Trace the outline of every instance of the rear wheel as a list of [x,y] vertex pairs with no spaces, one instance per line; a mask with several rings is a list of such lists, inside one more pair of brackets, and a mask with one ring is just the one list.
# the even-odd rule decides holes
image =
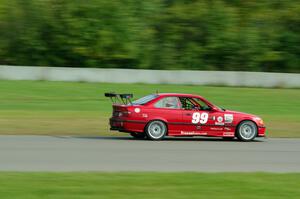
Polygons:
[[137,139],[143,139],[147,136],[146,135],[145,133],[137,133],[133,132],[129,134],[131,135],[131,136]]
[[148,138],[152,140],[159,140],[163,139],[167,132],[167,128],[164,122],[156,120],[157,121],[151,121],[146,127],[145,132]]
[[243,121],[238,125],[236,134],[239,140],[244,141],[252,141],[257,135],[257,127],[255,123],[251,121]]

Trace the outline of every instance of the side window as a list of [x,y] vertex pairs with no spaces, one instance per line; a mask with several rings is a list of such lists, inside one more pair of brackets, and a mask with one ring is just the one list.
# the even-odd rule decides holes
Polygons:
[[157,102],[156,102],[154,106],[157,108],[168,108],[179,109],[181,108],[181,104],[180,100],[176,97],[167,97],[163,98]]
[[188,110],[209,110],[209,108],[206,104],[206,103],[201,100],[197,98],[191,98],[185,97],[181,97],[180,99],[182,106],[183,109]]

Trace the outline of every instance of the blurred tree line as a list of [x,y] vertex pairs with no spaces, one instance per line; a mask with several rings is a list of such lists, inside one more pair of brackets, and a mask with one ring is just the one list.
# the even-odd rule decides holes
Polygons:
[[148,1],[136,0],[0,0],[0,64],[54,66],[123,68],[163,69],[231,70],[246,71],[265,71],[300,72],[300,5],[299,0],[255,0],[152,0]]

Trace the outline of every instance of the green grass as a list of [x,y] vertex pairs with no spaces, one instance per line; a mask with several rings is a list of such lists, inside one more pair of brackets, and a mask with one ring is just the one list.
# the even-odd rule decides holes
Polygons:
[[281,174],[261,173],[214,173],[210,174],[200,173],[9,173],[1,173],[0,175],[0,198],[7,199],[13,199],[17,198],[28,199],[46,199],[50,198],[61,199],[79,199],[83,198],[87,199],[116,198],[126,198],[130,199],[135,198],[151,199],[168,198],[176,199],[178,198],[201,199],[238,199],[242,198],[249,199],[260,199],[264,198],[277,199],[281,198],[298,199],[300,195],[300,173]]
[[103,96],[104,92],[110,91],[134,93],[135,97],[140,97],[157,91],[162,92],[172,92],[200,94],[215,104],[228,109],[251,113],[261,116],[264,119],[267,126],[268,135],[272,137],[300,137],[300,89],[275,89],[253,88],[222,87],[204,86],[174,85],[121,84],[97,83],[77,83],[57,82],[35,81],[0,81],[0,134],[35,134],[58,135],[114,135],[108,129],[108,119],[111,113],[111,102]]

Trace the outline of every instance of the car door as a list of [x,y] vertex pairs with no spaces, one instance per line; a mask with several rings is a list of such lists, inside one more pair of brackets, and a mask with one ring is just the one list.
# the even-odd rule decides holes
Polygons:
[[182,116],[184,125],[182,126],[181,135],[207,135],[207,130],[206,126],[209,118],[209,113],[208,111],[196,110],[183,110]]
[[219,111],[217,111],[210,109],[208,105],[200,99],[196,98],[190,99],[192,98],[190,98],[183,99],[180,100],[182,101],[186,100],[185,104],[186,103],[190,103],[190,105],[186,105],[186,106],[183,111],[182,115],[183,123],[185,124],[182,128],[181,134],[184,135],[216,135],[223,132],[224,124],[224,119]]

